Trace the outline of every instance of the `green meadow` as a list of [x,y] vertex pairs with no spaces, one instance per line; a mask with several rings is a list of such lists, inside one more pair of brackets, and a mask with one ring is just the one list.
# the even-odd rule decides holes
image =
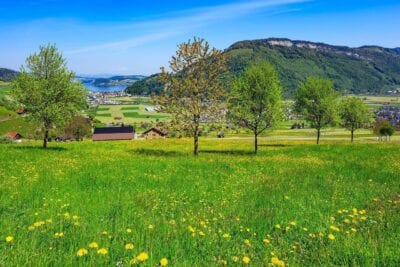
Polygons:
[[[192,156],[192,140],[186,139],[115,142],[50,143],[50,149],[42,150],[39,142],[25,142],[21,144],[0,145],[0,266],[128,266],[132,263],[144,266],[158,266],[161,258],[166,258],[170,266],[244,266],[346,266],[400,266],[400,181],[399,142],[350,144],[343,141],[326,141],[318,146],[311,141],[262,141],[258,156],[252,155],[252,140],[234,140],[200,139],[200,156]],[[131,260],[142,254],[135,262]]]

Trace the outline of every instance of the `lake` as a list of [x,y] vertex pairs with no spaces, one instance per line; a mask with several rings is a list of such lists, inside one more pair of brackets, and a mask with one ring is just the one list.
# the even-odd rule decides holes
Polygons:
[[109,92],[122,91],[126,89],[127,87],[126,85],[110,86],[96,86],[92,83],[82,83],[89,91],[96,92]]

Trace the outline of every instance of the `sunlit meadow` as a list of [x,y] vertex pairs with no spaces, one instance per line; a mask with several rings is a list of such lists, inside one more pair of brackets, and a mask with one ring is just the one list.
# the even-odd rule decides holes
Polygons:
[[328,143],[319,146],[305,142],[262,142],[259,155],[253,156],[251,141],[202,139],[200,143],[200,157],[191,156],[191,140],[171,140],[92,143],[88,140],[82,143],[50,144],[50,149],[44,150],[36,142],[0,146],[0,266],[134,266],[313,266],[317,265],[330,266],[346,265],[355,266],[400,266],[400,178],[399,143],[376,143],[350,145],[344,142]]

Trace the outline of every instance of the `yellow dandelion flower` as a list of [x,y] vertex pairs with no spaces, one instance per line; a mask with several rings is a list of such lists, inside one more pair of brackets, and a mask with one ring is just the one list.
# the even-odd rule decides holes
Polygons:
[[242,259],[242,262],[245,264],[249,264],[251,260],[250,259],[248,256],[244,256]]
[[366,220],[367,218],[367,216],[362,216],[361,215],[360,220]]
[[108,232],[107,231],[103,231],[102,234],[104,235],[108,235]]
[[203,231],[199,231],[199,235],[201,236],[205,236],[205,233]]
[[82,248],[78,250],[77,255],[79,257],[80,257],[84,256],[88,254],[88,250],[84,248]]
[[89,244],[89,248],[98,248],[98,244],[96,242],[92,242]]
[[263,243],[266,244],[270,244],[270,240],[268,239],[263,239]]
[[166,258],[162,258],[160,261],[160,266],[167,266],[168,264],[168,259]]
[[106,255],[108,252],[108,250],[104,248],[102,248],[98,250],[97,253],[97,254]]
[[149,258],[148,253],[144,252],[143,252],[139,254],[136,258],[138,261],[143,262],[145,261]]
[[132,243],[127,243],[125,246],[125,249],[127,250],[131,250],[135,247],[134,246]]
[[353,232],[357,232],[357,229],[355,228],[351,228],[352,233]]
[[71,217],[75,220],[79,219],[79,216],[75,215],[74,215]]
[[307,232],[308,230],[308,228],[304,227],[303,230]]
[[347,218],[343,220],[344,223],[349,224],[350,222],[351,221]]
[[275,227],[277,229],[281,229],[281,228],[280,224],[276,224]]
[[224,233],[223,236],[223,238],[230,238],[230,234],[226,233]]
[[135,258],[131,260],[130,261],[130,265],[136,265],[137,263],[137,259]]
[[235,256],[232,256],[232,261],[236,263],[237,262],[239,261],[239,257]]
[[296,222],[294,221],[293,221],[289,223],[291,224],[289,225],[296,226]]
[[149,226],[148,224],[148,229],[151,230],[155,229],[154,228],[154,225],[150,224]]
[[271,260],[271,264],[274,266],[284,267],[285,265],[284,261],[283,261],[276,257],[272,257]]
[[33,226],[29,226],[28,229],[30,231],[34,231],[35,227]]
[[333,234],[329,234],[328,237],[330,240],[335,240],[335,236]]
[[251,246],[250,240],[249,239],[245,239],[244,242],[245,245],[250,246]]
[[62,232],[56,232],[54,235],[55,238],[60,238],[64,237],[64,233]]
[[9,243],[13,242],[14,238],[13,236],[7,236],[5,239],[7,243]]
[[131,233],[132,231],[132,229],[128,228],[126,230],[127,233]]
[[193,227],[189,225],[188,228],[189,231],[193,233],[195,232],[195,228],[193,228]]
[[338,232],[341,230],[339,228],[333,225],[331,227],[330,225],[330,230]]

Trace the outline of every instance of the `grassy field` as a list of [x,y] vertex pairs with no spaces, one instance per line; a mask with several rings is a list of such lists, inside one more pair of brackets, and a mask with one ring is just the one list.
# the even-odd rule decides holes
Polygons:
[[166,140],[112,142],[51,144],[49,150],[42,150],[39,143],[26,143],[15,145],[0,145],[0,266],[127,266],[131,263],[139,263],[143,266],[158,266],[161,258],[166,258],[171,266],[206,266],[237,265],[266,266],[274,264],[278,266],[400,266],[400,166],[398,158],[400,143],[370,143],[354,145],[338,142],[327,142],[319,146],[306,142],[261,142],[260,154],[255,156],[251,153],[252,141],[200,139],[200,157],[191,156],[192,140]]

